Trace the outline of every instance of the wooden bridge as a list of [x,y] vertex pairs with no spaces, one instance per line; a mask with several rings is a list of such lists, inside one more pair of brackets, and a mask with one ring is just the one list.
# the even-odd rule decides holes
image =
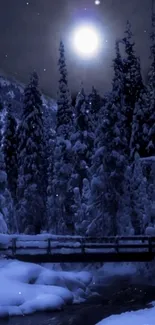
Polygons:
[[155,237],[142,236],[122,237],[106,237],[98,238],[74,236],[62,236],[38,235],[34,236],[24,235],[0,235],[0,255],[6,258],[17,259],[22,261],[38,263],[53,262],[84,262],[88,263],[99,262],[133,262],[135,261],[140,262],[150,261],[155,258]]

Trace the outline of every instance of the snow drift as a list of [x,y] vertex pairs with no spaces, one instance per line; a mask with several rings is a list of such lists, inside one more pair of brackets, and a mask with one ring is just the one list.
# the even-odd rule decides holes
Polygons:
[[91,275],[87,272],[66,272],[60,271],[60,272],[47,269],[37,264],[27,263],[16,261],[10,261],[2,260],[0,263],[0,317],[31,314],[37,311],[49,311],[60,310],[67,304],[78,303],[82,302],[86,299],[89,292],[88,285],[91,283],[92,279]]
[[119,315],[114,315],[107,318],[103,320],[97,324],[96,325],[137,325],[137,324],[142,325],[154,325],[155,323],[155,308],[150,308],[152,309],[143,309],[145,310],[134,311],[123,313]]

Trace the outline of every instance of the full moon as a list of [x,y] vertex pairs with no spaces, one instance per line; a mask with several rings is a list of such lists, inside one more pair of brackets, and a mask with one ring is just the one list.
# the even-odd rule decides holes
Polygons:
[[99,49],[99,39],[100,41],[99,33],[96,29],[95,27],[88,25],[83,25],[85,26],[80,26],[75,29],[73,37],[74,48],[76,52],[77,53],[81,56],[86,58],[91,57],[96,55]]
[[100,0],[95,0],[95,5],[100,5]]

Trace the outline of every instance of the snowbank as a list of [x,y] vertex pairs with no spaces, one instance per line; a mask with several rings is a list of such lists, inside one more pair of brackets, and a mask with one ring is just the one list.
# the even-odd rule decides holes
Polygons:
[[58,310],[62,309],[66,304],[79,303],[85,300],[89,291],[87,287],[92,282],[92,278],[89,272],[73,272],[53,271],[39,265],[35,264],[16,261],[12,261],[0,260],[0,317],[18,315],[24,315],[33,313],[37,311]]
[[117,275],[121,276],[128,275],[132,275],[136,273],[137,271],[137,269],[136,264],[132,263],[105,263],[105,265],[99,270],[102,271],[103,271],[105,277],[108,276],[113,276]]
[[145,231],[145,235],[150,236],[155,236],[155,227],[148,226]]
[[114,315],[107,318],[95,325],[98,325],[137,325],[154,325],[155,323],[155,308],[150,308],[152,309],[147,309],[141,310],[134,312],[128,312],[118,315]]
[[117,278],[120,282],[125,277],[131,278],[137,276],[137,265],[133,263],[125,263],[119,262],[121,263],[106,263],[101,267],[97,270],[93,272],[93,270],[91,271],[93,275],[93,283],[100,286],[105,285],[107,286],[112,284],[110,283],[113,282],[114,278],[116,280]]

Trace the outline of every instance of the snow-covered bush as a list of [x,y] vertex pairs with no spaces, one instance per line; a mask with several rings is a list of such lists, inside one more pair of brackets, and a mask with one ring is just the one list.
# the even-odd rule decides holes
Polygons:
[[145,230],[145,235],[150,236],[155,236],[155,227],[150,225],[151,226],[148,226]]

